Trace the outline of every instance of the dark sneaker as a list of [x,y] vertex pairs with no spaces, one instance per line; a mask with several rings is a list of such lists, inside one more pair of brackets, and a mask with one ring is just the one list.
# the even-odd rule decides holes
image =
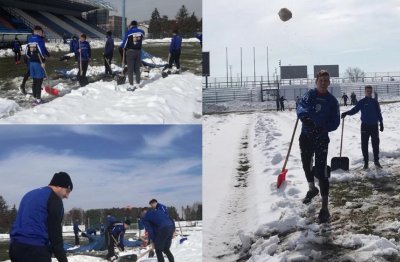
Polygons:
[[379,162],[380,161],[375,161],[374,163],[376,168],[380,168],[381,170],[382,167]]
[[26,95],[27,93],[25,89],[25,86],[21,84],[20,88],[19,89],[22,94]]
[[368,162],[365,162],[364,166],[363,167],[364,170],[368,169]]
[[325,223],[329,221],[330,215],[329,211],[326,209],[321,209],[319,213],[318,218],[320,223]]
[[303,204],[309,204],[314,197],[319,194],[319,192],[318,188],[314,187],[313,189],[308,191],[305,198],[304,197]]

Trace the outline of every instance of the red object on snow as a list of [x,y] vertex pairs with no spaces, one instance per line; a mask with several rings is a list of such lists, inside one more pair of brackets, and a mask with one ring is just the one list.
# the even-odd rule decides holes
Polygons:
[[288,169],[284,169],[278,176],[277,181],[277,188],[279,188],[282,183],[286,180],[286,175],[288,171]]
[[58,96],[59,94],[59,90],[55,88],[49,86],[45,86],[45,91],[50,94],[54,96]]

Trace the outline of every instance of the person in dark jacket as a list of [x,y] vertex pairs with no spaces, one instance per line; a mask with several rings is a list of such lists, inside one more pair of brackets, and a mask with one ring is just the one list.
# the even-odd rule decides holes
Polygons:
[[74,53],[75,55],[75,61],[78,61],[79,52],[78,54],[79,44],[78,37],[75,35],[73,35],[71,40],[70,43],[70,53]]
[[344,106],[347,106],[347,103],[348,97],[344,92],[342,96],[342,97],[344,104]]
[[[327,157],[329,141],[328,133],[337,129],[340,123],[339,104],[337,100],[333,95],[329,93],[327,89],[330,84],[330,77],[328,71],[322,70],[317,74],[316,83],[316,88],[309,91],[302,98],[297,108],[297,115],[302,123],[302,129],[299,140],[300,144],[301,156],[303,167],[309,187],[309,189],[303,201],[304,204],[308,204],[319,192],[314,183],[314,176],[318,178],[321,192],[322,206],[318,216],[321,223],[327,222],[330,216],[328,209],[329,183],[329,171],[327,165]],[[315,168],[312,168],[312,162],[315,154]]]
[[112,57],[113,59],[114,45],[114,41],[112,37],[112,32],[110,31],[108,31],[106,37],[107,35],[107,42],[106,40],[104,55],[105,75],[112,75],[111,65]]
[[75,222],[73,224],[73,228],[75,239],[75,246],[79,246],[80,245],[79,238],[79,232],[82,232],[79,227],[79,220],[75,220]]
[[285,96],[281,96],[279,100],[280,104],[281,111],[284,111],[285,109],[284,105],[284,101],[287,100],[283,97]]
[[[126,89],[129,91],[134,91],[135,89],[140,87],[140,77],[141,57],[141,53],[142,43],[145,33],[143,30],[137,28],[137,21],[132,21],[130,25],[130,29],[126,33],[123,41],[120,46],[126,54],[125,56],[126,58],[128,70],[128,78],[130,86]],[[135,85],[133,82],[133,76],[135,73]]]
[[379,162],[379,147],[380,139],[379,141],[378,123],[379,121],[379,129],[382,133],[384,129],[383,120],[380,107],[378,101],[372,98],[372,86],[368,85],[365,88],[365,98],[361,99],[351,110],[342,113],[341,117],[344,118],[348,115],[353,115],[361,110],[361,146],[364,162],[364,169],[368,169],[368,163],[369,159],[368,150],[369,137],[371,137],[372,147],[373,147],[374,163],[377,168],[382,168]]
[[164,262],[163,252],[167,257],[169,262],[174,262],[174,257],[170,250],[171,245],[174,232],[175,232],[175,224],[173,220],[162,210],[143,208],[141,212],[142,221],[145,228],[148,233],[149,238],[153,243],[157,258],[158,262]]
[[21,63],[20,60],[21,56],[22,46],[21,42],[19,41],[17,37],[15,37],[15,39],[13,43],[13,47],[12,49],[14,53],[15,60],[15,64],[19,64]]
[[45,58],[50,56],[45,46],[45,42],[43,38],[43,29],[39,26],[35,26],[32,35],[28,39],[28,41],[25,53],[29,61],[29,67],[30,75],[33,79],[32,90],[35,105],[42,103],[41,97],[42,85],[45,74],[44,67],[45,69]]
[[167,214],[169,216],[167,207],[164,205],[160,203],[157,203],[159,202],[155,199],[153,199],[149,201],[149,205],[154,209],[160,210]]
[[107,259],[110,261],[113,261],[117,259],[117,257],[115,254],[114,247],[118,247],[120,250],[124,251],[124,235],[126,230],[132,222],[130,220],[126,220],[126,221],[122,223],[122,222],[115,221],[110,228],[108,232],[109,236],[107,241],[108,249]]
[[353,91],[351,94],[351,98],[350,96],[351,100],[351,105],[356,105],[357,101],[356,95]]
[[62,229],[62,222],[64,211],[62,199],[67,198],[72,190],[73,186],[70,176],[64,172],[59,172],[54,175],[48,186],[35,189],[25,194],[21,201],[16,218],[12,226],[10,234],[10,242],[9,255],[12,262],[50,262],[53,253],[59,262],[68,262],[63,246]]
[[176,29],[174,30],[173,31],[173,35],[169,49],[169,63],[164,68],[164,70],[168,69],[168,73],[171,73],[171,70],[174,63],[177,69],[176,73],[180,73],[180,60],[182,41],[182,37],[178,34],[178,30]]
[[91,49],[90,44],[85,40],[87,39],[86,34],[81,34],[79,41],[78,50],[78,68],[79,66],[78,75],[78,80],[81,86],[84,86],[88,84],[88,81],[86,75],[89,63],[91,56]]

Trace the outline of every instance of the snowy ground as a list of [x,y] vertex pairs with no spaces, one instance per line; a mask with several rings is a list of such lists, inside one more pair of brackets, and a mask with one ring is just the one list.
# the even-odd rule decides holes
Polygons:
[[[183,233],[187,239],[181,243],[179,242],[183,237],[180,235],[174,238],[171,247],[171,251],[175,257],[175,261],[180,262],[202,262],[202,229],[199,225],[198,227],[193,227],[183,228]],[[107,261],[104,259],[100,258],[89,255],[68,255],[68,262],[96,262]],[[138,254],[138,258],[146,250],[131,249],[133,250],[127,250],[123,252],[119,255]],[[153,258],[149,259],[147,255],[145,255],[137,261],[142,262],[157,262],[157,259]],[[57,261],[54,257],[53,262]],[[8,259],[7,262],[11,262]]]
[[[201,122],[202,107],[201,98],[201,77],[188,72],[177,75],[172,75],[162,79],[160,69],[153,69],[149,74],[148,79],[143,81],[142,87],[132,92],[126,91],[128,84],[117,86],[115,80],[109,82],[103,81],[98,81],[81,88],[71,90],[71,87],[63,83],[53,86],[61,91],[60,98],[54,99],[43,91],[43,99],[50,102],[32,108],[26,109],[21,108],[16,102],[0,98],[0,123],[11,123],[52,124],[56,123],[69,124],[97,123],[162,124],[197,124]],[[105,70],[103,66],[88,68],[88,75],[99,75]],[[26,99],[31,101],[31,97],[27,95]],[[71,74],[77,73],[71,70]]]
[[[325,228],[317,224],[315,219],[320,209],[320,198],[316,197],[308,207],[300,203],[308,188],[301,163],[298,139],[301,128],[297,130],[288,165],[287,181],[280,189],[276,190],[276,179],[282,168],[296,119],[295,111],[273,112],[235,113],[220,115],[203,116],[203,159],[204,245],[203,261],[400,261],[400,223],[397,218],[400,211],[400,138],[397,131],[400,120],[400,103],[381,104],[385,127],[384,133],[380,133],[381,164],[385,167],[380,171],[372,167],[367,171],[362,171],[362,157],[360,145],[360,115],[345,118],[343,150],[342,155],[350,158],[350,172],[336,171],[332,173],[330,206],[331,214],[331,228]],[[340,141],[340,129],[330,134],[330,142],[328,160],[339,155]],[[341,112],[351,109],[342,107]]]

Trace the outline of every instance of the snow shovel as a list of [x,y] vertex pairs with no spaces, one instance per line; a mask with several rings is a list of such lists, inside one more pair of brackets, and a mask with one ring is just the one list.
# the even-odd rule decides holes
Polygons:
[[349,169],[349,158],[347,157],[342,157],[342,147],[343,139],[344,123],[344,119],[343,117],[342,124],[341,140],[340,149],[340,156],[338,157],[333,157],[331,160],[331,170],[333,171],[339,169],[343,169],[341,170],[348,171]]
[[286,165],[288,161],[291,149],[293,142],[294,137],[297,127],[299,119],[300,118],[297,118],[293,132],[291,139],[291,140],[288,152],[281,172],[278,176],[277,181],[277,187],[278,189],[281,185],[286,179],[286,175],[288,171],[288,169],[286,169]]
[[89,82],[86,76],[84,77],[82,77],[83,72],[82,69],[82,59],[81,50],[82,52],[80,42],[78,42],[79,46],[80,53],[80,57],[79,61],[80,65],[80,75],[78,77],[78,81],[81,87],[86,86]]
[[116,77],[117,85],[121,85],[125,83],[126,82],[126,78],[125,63],[125,49],[123,49],[122,65],[123,71],[119,73]]
[[47,78],[47,85],[45,85],[45,88],[44,88],[46,92],[54,96],[58,96],[59,94],[59,90],[55,88],[50,86],[49,77],[48,78],[47,72],[44,66],[43,65],[42,58],[41,60],[41,56],[39,53],[38,55],[42,68],[44,69],[46,80]]
[[186,240],[187,240],[187,236],[186,238],[187,235],[184,236],[182,232],[182,230],[179,220],[178,223],[180,230],[182,238],[179,240],[180,245],[181,244]]

